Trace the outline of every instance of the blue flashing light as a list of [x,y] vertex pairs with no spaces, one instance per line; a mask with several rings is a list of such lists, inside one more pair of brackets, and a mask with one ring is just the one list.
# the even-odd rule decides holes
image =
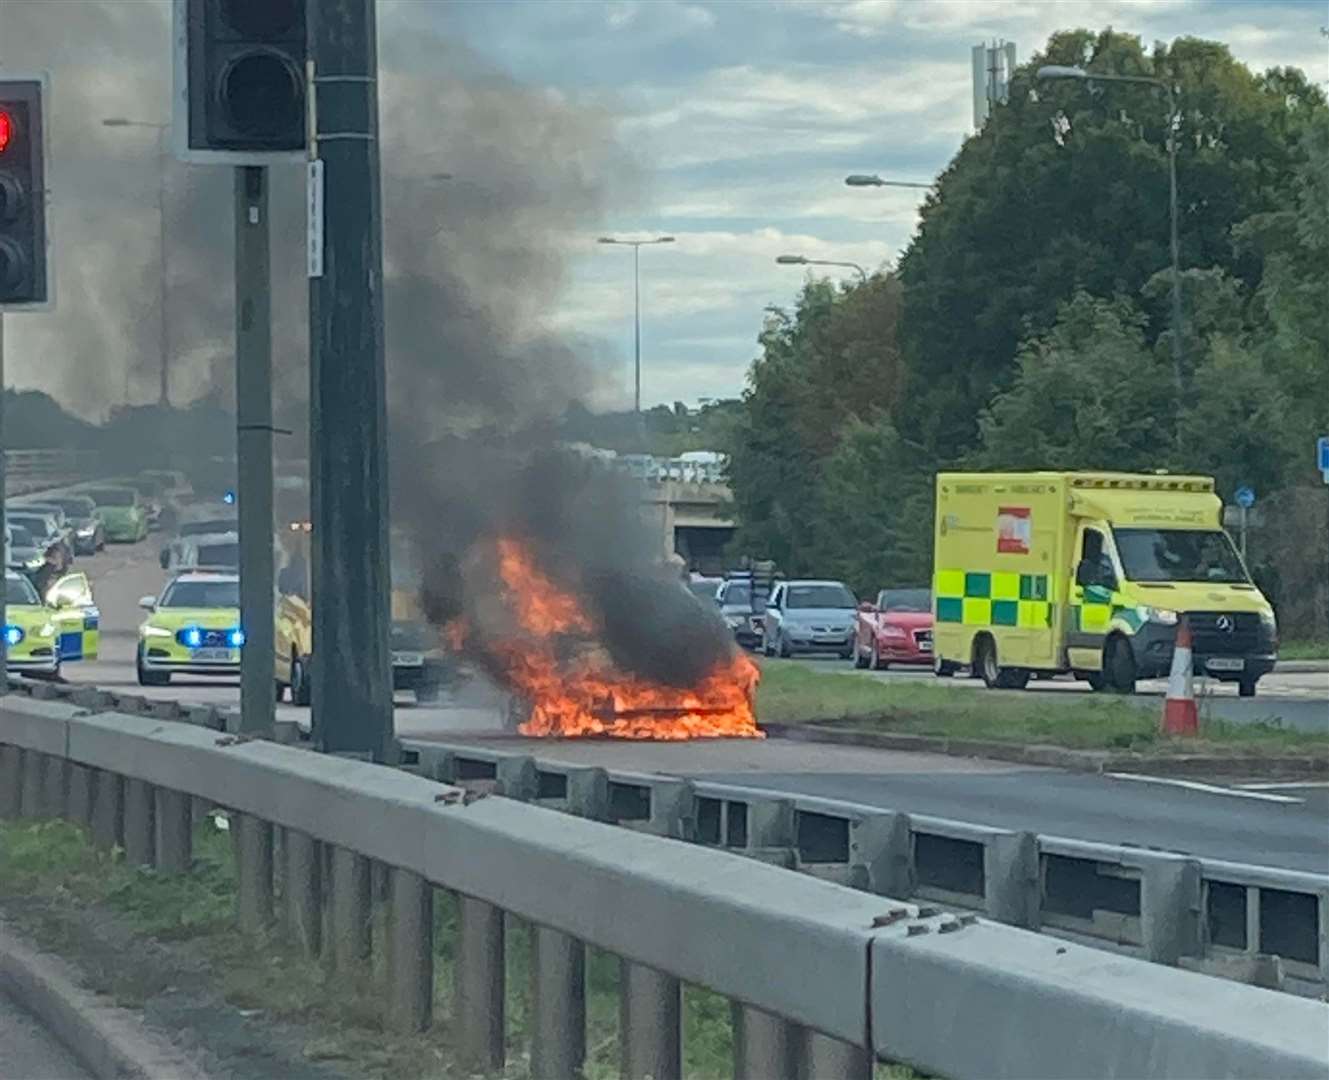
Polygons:
[[179,632],[179,638],[184,645],[190,648],[199,648],[203,643],[203,633],[201,629],[197,627],[188,627]]
[[4,627],[4,635],[7,645],[14,646],[18,644],[24,639],[25,635],[24,631],[19,627],[11,624]]
[[234,505],[236,501],[235,491],[227,489],[223,495],[223,502],[228,505]]
[[244,646],[246,639],[246,635],[242,628],[236,627],[227,632],[227,643],[232,648],[240,648]]

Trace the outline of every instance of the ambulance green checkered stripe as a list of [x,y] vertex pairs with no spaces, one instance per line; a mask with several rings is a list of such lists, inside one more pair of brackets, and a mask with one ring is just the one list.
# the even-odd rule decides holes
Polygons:
[[1041,628],[1051,624],[1048,576],[1005,572],[975,572],[954,569],[936,571],[934,585],[937,622],[971,625]]

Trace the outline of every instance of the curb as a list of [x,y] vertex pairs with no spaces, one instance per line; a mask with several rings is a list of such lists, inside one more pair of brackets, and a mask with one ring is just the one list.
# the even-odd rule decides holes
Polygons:
[[58,956],[38,951],[17,937],[9,926],[0,921],[0,987],[29,1012],[99,1080],[206,1080],[206,1076],[163,1037],[147,1031],[136,1014],[108,1003],[109,999],[82,988],[76,970]]
[[1308,660],[1280,660],[1276,662],[1274,673],[1329,673],[1329,659],[1310,659]]
[[1180,754],[1163,757],[1095,750],[1076,750],[1053,745],[1009,743],[994,741],[866,731],[824,727],[814,721],[806,724],[763,723],[759,726],[771,737],[790,741],[819,743],[989,759],[1025,765],[1060,768],[1083,773],[1127,772],[1174,776],[1244,776],[1256,773],[1290,779],[1329,779],[1329,755],[1303,754],[1272,758],[1236,755]]

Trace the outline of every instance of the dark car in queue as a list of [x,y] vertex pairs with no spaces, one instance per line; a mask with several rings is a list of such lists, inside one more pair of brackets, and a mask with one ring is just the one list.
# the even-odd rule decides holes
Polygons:
[[764,613],[754,612],[751,580],[741,579],[732,579],[722,582],[716,594],[716,600],[722,616],[734,635],[736,642],[745,648],[756,649],[761,647],[763,640],[763,621]]

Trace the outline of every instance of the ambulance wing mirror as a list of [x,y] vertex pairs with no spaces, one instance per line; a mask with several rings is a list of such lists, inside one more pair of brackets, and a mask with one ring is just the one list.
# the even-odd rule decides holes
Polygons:
[[1093,560],[1084,559],[1079,562],[1076,570],[1075,581],[1077,585],[1083,588],[1091,587],[1098,584],[1097,565]]

